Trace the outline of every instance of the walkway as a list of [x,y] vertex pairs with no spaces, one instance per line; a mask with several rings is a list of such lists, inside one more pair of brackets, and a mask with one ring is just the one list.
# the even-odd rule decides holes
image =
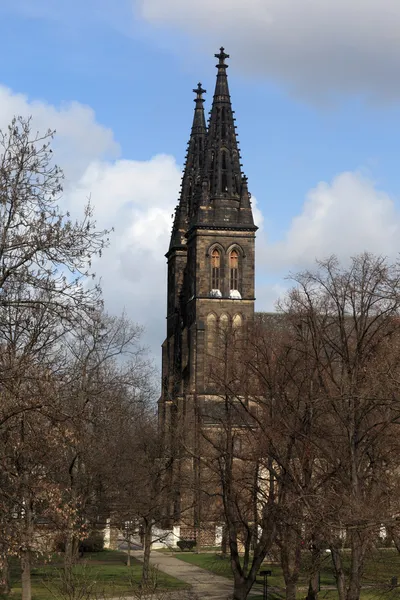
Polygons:
[[[224,577],[216,575],[206,570],[178,559],[168,553],[152,551],[150,560],[151,564],[161,571],[185,582],[191,586],[192,590],[197,597],[202,600],[227,600],[232,597],[233,585],[232,581]],[[139,550],[132,552],[132,555],[139,560],[143,560],[143,552]],[[255,585],[251,593],[262,594],[261,586]]]

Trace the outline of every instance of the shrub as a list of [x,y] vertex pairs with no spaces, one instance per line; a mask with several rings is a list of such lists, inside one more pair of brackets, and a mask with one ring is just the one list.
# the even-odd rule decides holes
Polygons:
[[54,552],[61,553],[65,552],[65,538],[64,534],[59,533],[55,535],[53,543],[53,548],[52,548]]
[[180,548],[181,551],[189,550],[187,551],[192,551],[196,544],[196,541],[191,539],[182,539],[177,542],[177,546]]
[[95,531],[90,533],[88,537],[81,541],[79,545],[79,549],[80,553],[89,552],[101,552],[104,548],[104,537],[102,532]]

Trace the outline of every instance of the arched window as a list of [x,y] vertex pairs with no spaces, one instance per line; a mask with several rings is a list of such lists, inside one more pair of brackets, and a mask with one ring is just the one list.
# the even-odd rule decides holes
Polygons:
[[215,368],[215,359],[217,352],[217,318],[215,314],[211,313],[207,315],[206,324],[206,351],[205,370],[206,380],[209,385],[213,382],[213,375]]
[[221,184],[222,192],[224,193],[228,192],[228,187],[227,176],[226,172],[222,172],[221,180]]
[[228,315],[224,314],[223,313],[220,317],[219,322],[219,327],[221,332],[225,332],[228,328],[229,324],[229,319]]
[[226,112],[224,107],[223,106],[221,113],[221,135],[222,139],[225,139],[226,137]]
[[233,328],[238,328],[242,326],[242,319],[241,315],[237,314],[233,317],[232,324],[233,324]]
[[224,193],[228,192],[228,165],[227,154],[226,150],[222,150],[220,155],[221,175],[221,192]]
[[207,342],[207,352],[210,357],[215,355],[216,334],[217,326],[217,321],[216,316],[211,312],[207,317],[207,326],[206,330]]
[[232,250],[229,256],[229,267],[230,279],[229,277],[230,290],[238,290],[238,283],[239,285],[238,277],[239,255],[237,250]]
[[220,286],[220,253],[217,249],[213,249],[211,256],[211,276],[212,281],[211,282],[212,286],[211,286],[213,290],[219,290]]

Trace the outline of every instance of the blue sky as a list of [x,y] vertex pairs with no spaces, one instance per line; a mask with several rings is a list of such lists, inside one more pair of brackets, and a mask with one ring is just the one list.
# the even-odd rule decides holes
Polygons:
[[309,265],[335,251],[342,258],[366,250],[397,256],[398,249],[400,181],[399,172],[400,125],[400,7],[397,0],[234,0],[192,2],[185,0],[3,0],[0,6],[0,34],[3,50],[0,54],[0,127],[15,112],[33,113],[39,128],[57,127],[60,158],[68,177],[65,202],[78,212],[89,193],[98,212],[100,225],[115,226],[116,232],[107,258],[97,267],[104,283],[107,307],[114,313],[125,307],[131,317],[147,327],[146,341],[155,352],[164,335],[165,267],[163,255],[167,248],[171,212],[178,195],[179,177],[194,108],[192,89],[200,80],[208,91],[206,102],[209,109],[215,82],[214,54],[222,43],[230,55],[228,72],[244,167],[262,219],[258,243],[258,309],[271,309],[284,284],[283,274]]

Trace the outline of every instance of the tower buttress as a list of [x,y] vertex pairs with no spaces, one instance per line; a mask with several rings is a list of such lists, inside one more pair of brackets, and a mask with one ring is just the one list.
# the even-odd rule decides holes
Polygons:
[[181,366],[181,354],[182,350],[181,329],[182,316],[181,303],[183,280],[187,262],[187,234],[189,215],[193,210],[194,191],[196,183],[199,179],[201,170],[203,166],[205,142],[207,132],[203,106],[204,102],[203,95],[205,91],[199,82],[197,88],[193,90],[196,94],[194,115],[183,172],[179,202],[176,207],[169,248],[166,255],[168,262],[167,301],[167,337],[163,345],[163,394],[171,397],[178,393],[179,377]]

